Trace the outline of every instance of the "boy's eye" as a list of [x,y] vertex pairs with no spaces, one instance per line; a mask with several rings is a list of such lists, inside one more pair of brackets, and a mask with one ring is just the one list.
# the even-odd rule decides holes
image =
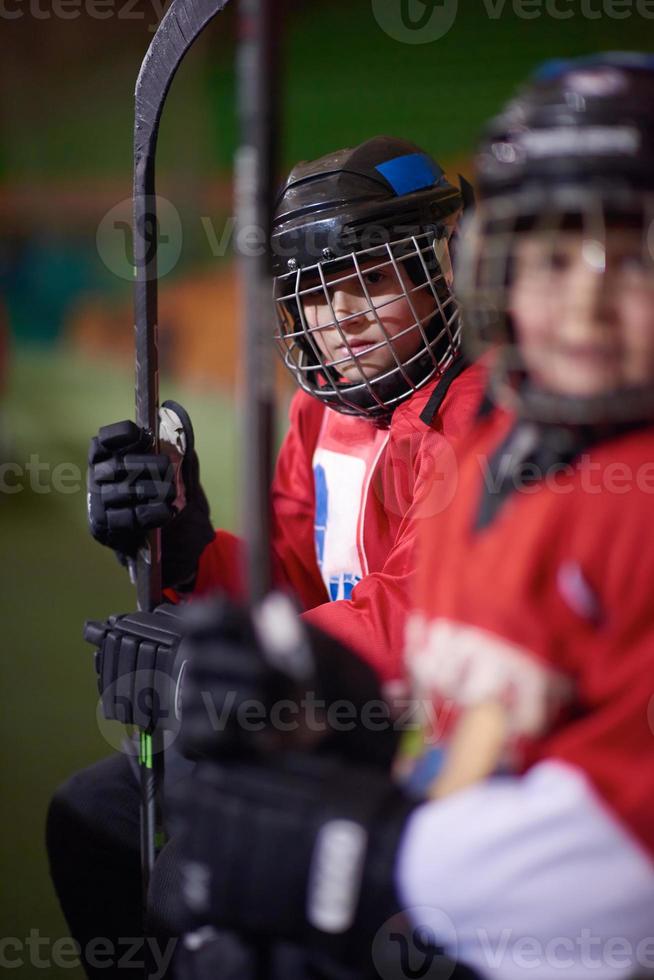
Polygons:
[[385,274],[378,270],[371,270],[371,271],[364,273],[364,279],[368,285],[375,285],[381,282],[385,279]]
[[618,263],[620,271],[629,275],[641,275],[650,270],[645,256],[640,251],[620,256]]

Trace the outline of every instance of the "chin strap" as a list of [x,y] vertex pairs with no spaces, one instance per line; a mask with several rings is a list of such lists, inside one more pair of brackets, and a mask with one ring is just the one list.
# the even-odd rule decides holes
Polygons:
[[431,426],[443,402],[452,383],[469,365],[468,360],[460,353],[442,375],[425,407],[420,415],[420,419],[426,426]]
[[518,419],[491,458],[489,464],[489,473],[492,478],[484,488],[476,516],[474,527],[476,531],[484,529],[492,523],[508,499],[525,488],[539,482],[549,474],[573,466],[582,454],[608,439],[616,437],[636,426],[582,426],[560,425],[533,422],[527,419]]

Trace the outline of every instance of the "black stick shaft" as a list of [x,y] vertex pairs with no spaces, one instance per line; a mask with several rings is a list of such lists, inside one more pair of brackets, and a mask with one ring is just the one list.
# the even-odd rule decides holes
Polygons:
[[[155,127],[144,152],[139,157],[136,145],[139,134],[135,132],[134,200],[135,324],[136,361],[135,385],[136,423],[151,432],[154,451],[158,452],[158,358],[157,335],[158,314],[157,275],[157,225],[154,164],[157,131]],[[141,871],[144,914],[150,877],[158,849],[163,839],[162,793],[164,773],[164,762],[160,733],[155,731],[151,736],[140,734],[141,815]],[[138,609],[151,611],[161,600],[161,534],[158,530],[151,533],[136,562],[136,585]]]
[[239,258],[244,320],[241,331],[244,386],[243,528],[247,551],[247,569],[250,600],[254,602],[269,591],[271,582],[270,531],[270,491],[274,430],[273,310],[269,247],[276,174],[276,154],[279,127],[278,98],[278,26],[282,17],[281,4],[272,0],[239,0],[238,101],[240,124],[240,146],[236,163],[236,210],[241,242],[257,242],[252,248],[241,247]]
[[[251,604],[261,600],[270,590],[272,582],[271,553],[271,482],[274,430],[273,307],[269,246],[272,221],[278,130],[278,24],[282,16],[280,0],[273,6],[273,0],[238,0],[237,88],[240,140],[235,169],[236,215],[240,241],[239,260],[243,317],[240,333],[244,377],[243,394],[242,529],[246,545],[248,593]],[[270,972],[270,954],[265,943],[253,947],[255,980],[266,980]]]

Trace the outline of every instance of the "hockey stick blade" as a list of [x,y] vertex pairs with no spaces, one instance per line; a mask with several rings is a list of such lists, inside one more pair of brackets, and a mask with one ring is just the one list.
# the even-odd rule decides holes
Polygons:
[[137,80],[135,94],[134,157],[134,231],[136,358],[136,400],[137,424],[151,429],[156,439],[157,367],[156,329],[157,317],[157,224],[155,190],[155,158],[160,119],[169,89],[176,72],[185,55],[205,27],[227,4],[228,0],[174,0],[162,20],[143,61]]

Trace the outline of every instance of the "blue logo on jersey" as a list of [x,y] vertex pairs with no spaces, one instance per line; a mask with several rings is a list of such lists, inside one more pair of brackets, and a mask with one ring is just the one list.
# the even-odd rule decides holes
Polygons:
[[314,469],[315,505],[314,536],[316,554],[318,565],[322,569],[327,522],[328,506],[328,491],[325,471],[323,465],[315,465]]
[[[316,558],[319,567],[322,571],[324,560],[325,542],[328,524],[328,501],[329,495],[325,468],[318,463],[313,469],[314,477],[315,499],[314,536]],[[360,580],[360,576],[353,573],[341,573],[336,575],[331,575],[327,584],[330,600],[335,601],[343,599],[349,600],[355,586]]]
[[335,601],[341,599],[349,600],[356,585],[361,580],[359,576],[349,573],[342,573],[341,575],[330,576],[329,587],[330,600]]

